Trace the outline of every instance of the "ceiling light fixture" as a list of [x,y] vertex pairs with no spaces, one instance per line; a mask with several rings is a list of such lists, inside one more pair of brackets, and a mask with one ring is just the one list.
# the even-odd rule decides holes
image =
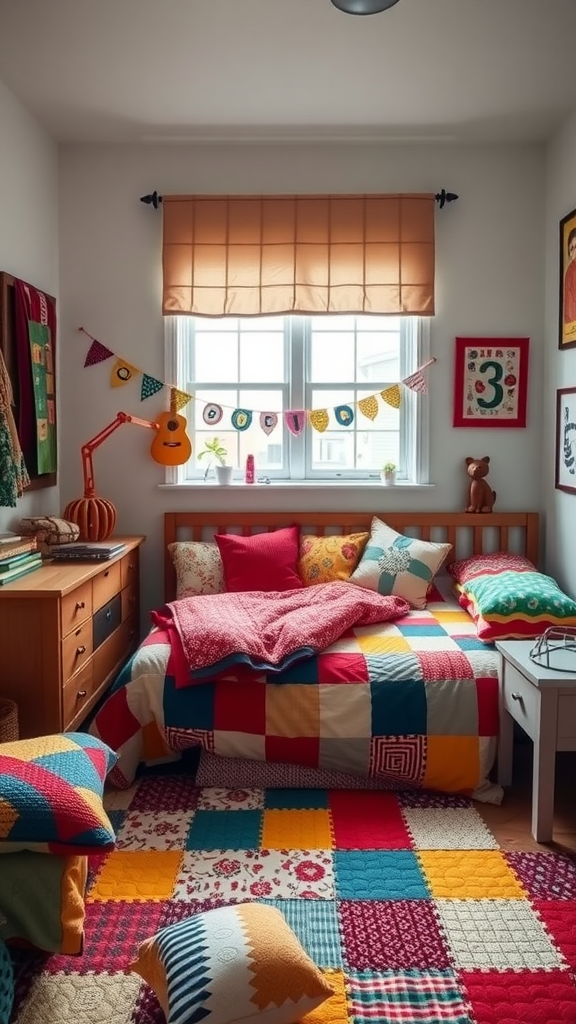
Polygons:
[[345,13],[356,15],[369,15],[382,12],[394,6],[399,0],[331,0],[333,5]]

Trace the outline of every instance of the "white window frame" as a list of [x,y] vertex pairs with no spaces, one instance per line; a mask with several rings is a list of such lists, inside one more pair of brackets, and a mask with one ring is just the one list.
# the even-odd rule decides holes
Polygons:
[[[400,454],[396,482],[425,485],[429,483],[429,396],[402,386],[402,400],[400,408]],[[284,469],[269,474],[270,479],[295,486],[309,484],[366,483],[379,481],[379,473],[355,470],[340,475],[333,470],[313,471],[310,464],[311,440],[309,427],[294,437],[280,421],[277,429],[283,429]],[[318,384],[307,384],[301,369],[303,362],[301,350],[310,324],[310,317],[285,317],[285,331],[290,335],[286,347],[285,384],[261,384],[262,391],[277,388],[289,395],[289,408],[307,408],[306,395],[308,388],[318,390]],[[189,317],[165,316],[164,321],[165,361],[166,380],[182,390],[187,390],[190,377],[185,340],[189,327]],[[406,317],[401,320],[400,359],[400,378],[406,378],[430,358],[430,318]],[[187,475],[186,466],[166,467],[166,484],[185,486],[201,485],[205,477],[202,472]],[[217,382],[202,383],[202,390],[221,387]],[[237,385],[257,392],[258,384]],[[242,482],[244,473],[237,469],[235,480]],[[189,407],[180,411],[189,419]],[[333,382],[325,385],[332,390],[336,386]]]

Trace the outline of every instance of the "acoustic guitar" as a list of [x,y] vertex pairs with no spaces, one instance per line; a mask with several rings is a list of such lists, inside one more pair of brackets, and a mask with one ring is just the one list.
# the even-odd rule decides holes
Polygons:
[[170,466],[184,465],[192,456],[192,445],[186,433],[187,420],[176,411],[176,402],[175,395],[171,393],[170,410],[157,416],[158,430],[150,449],[152,458],[161,465]]

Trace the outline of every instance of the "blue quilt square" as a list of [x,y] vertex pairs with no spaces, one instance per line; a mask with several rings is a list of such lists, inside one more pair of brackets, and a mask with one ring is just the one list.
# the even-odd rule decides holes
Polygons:
[[258,901],[274,907],[280,910],[289,926],[293,931],[312,960],[321,968],[342,968],[342,957],[336,901],[319,899],[268,899]]
[[270,788],[265,791],[265,809],[296,810],[328,809],[328,791],[321,789],[315,790],[308,790],[300,788],[289,788],[281,789]]
[[190,827],[185,847],[186,851],[209,850],[231,850],[254,849],[259,847],[263,813],[259,810],[237,810],[229,811],[199,810],[195,814]]
[[425,686],[423,680],[404,680],[397,682],[370,682],[372,736],[391,735],[426,735],[427,711]]
[[429,637],[448,636],[447,631],[435,621],[429,624],[407,625],[398,625],[397,627],[400,633],[405,636],[424,636]]
[[174,677],[166,676],[164,681],[163,698],[164,723],[166,727],[185,729],[213,730],[214,726],[215,683],[198,684],[180,689],[176,689]]
[[317,685],[319,681],[319,663],[317,655],[308,655],[278,673],[268,673],[268,681],[275,683],[289,683]]
[[475,637],[469,636],[459,636],[453,635],[451,638],[462,651],[473,650],[486,650],[486,645],[480,640]]
[[363,851],[347,850],[333,851],[336,896],[341,899],[374,900],[384,900],[429,899],[431,895],[418,861],[416,854],[410,851],[368,850]]

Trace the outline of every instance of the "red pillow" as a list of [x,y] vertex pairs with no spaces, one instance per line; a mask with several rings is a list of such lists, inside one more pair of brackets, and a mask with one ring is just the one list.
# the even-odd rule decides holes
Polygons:
[[255,534],[247,537],[230,534],[216,534],[215,540],[219,548],[224,570],[224,577],[227,591],[233,592],[248,591],[285,591],[298,588],[302,588],[303,584],[297,570],[299,555],[299,526],[295,525],[267,533]]
[[535,572],[535,567],[532,562],[523,555],[504,552],[497,552],[473,556],[453,562],[447,566],[447,571],[457,583],[464,584],[478,576],[487,574],[494,575],[509,571],[522,572]]

